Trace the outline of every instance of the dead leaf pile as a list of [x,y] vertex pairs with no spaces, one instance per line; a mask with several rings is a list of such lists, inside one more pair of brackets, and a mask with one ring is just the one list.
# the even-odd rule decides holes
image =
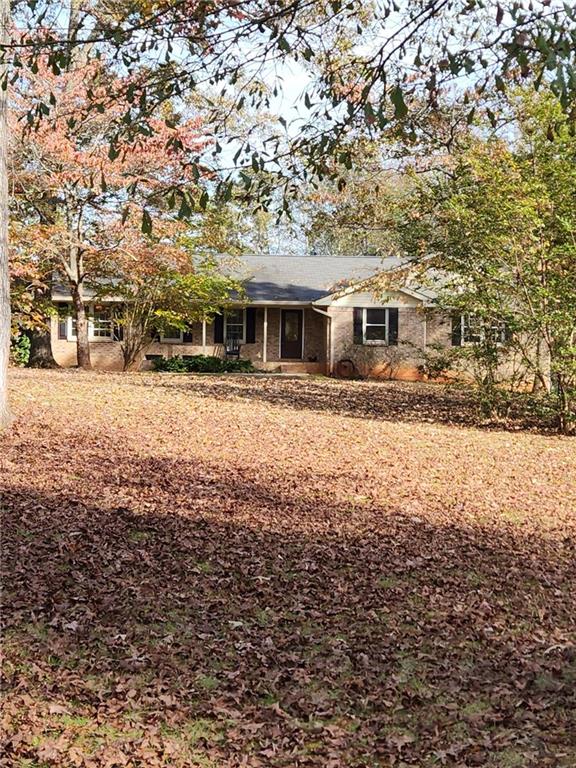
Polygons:
[[[414,406],[408,418],[370,411],[369,398],[379,396],[378,384],[239,379],[14,371],[12,386],[17,421],[0,443],[4,586],[2,766],[255,768],[259,766],[400,767],[572,768],[576,763],[576,444],[573,439],[519,432],[482,431],[433,419],[423,404],[421,421]],[[402,384],[398,399],[410,397]]]

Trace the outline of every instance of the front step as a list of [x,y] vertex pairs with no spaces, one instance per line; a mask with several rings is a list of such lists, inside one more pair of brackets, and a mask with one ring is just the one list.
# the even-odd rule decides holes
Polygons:
[[284,362],[280,364],[280,371],[283,373],[304,373],[321,375],[326,373],[326,368],[325,364],[316,362],[294,362],[284,363]]

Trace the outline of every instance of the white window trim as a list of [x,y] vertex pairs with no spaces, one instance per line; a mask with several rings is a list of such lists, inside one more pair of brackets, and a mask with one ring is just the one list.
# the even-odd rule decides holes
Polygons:
[[[88,323],[88,341],[91,342],[97,343],[101,342],[108,343],[115,341],[112,332],[110,336],[95,336],[93,331],[94,327],[93,317],[94,309],[94,305],[87,305],[86,312]],[[77,342],[77,335],[73,333],[73,315],[68,315],[67,319],[67,336],[66,340],[70,342]]]
[[[475,317],[469,313],[462,313],[460,316],[460,346],[466,347],[469,346],[473,346],[480,343],[484,340],[484,333],[485,329],[482,325],[478,334],[480,337],[478,341],[465,340],[465,336],[466,320],[468,320],[468,325],[470,325],[470,318]],[[496,343],[497,346],[503,346],[506,342],[506,328],[503,322],[500,329],[498,329],[498,337]]]
[[[238,341],[239,344],[246,344],[246,307],[240,311],[242,311],[242,323],[243,327],[242,336]],[[226,343],[227,337],[227,317],[228,313],[225,310],[223,321],[223,335],[224,343]],[[234,323],[231,325],[238,325],[238,323]]]
[[76,341],[78,337],[74,334],[72,330],[73,326],[73,318],[71,314],[67,318],[67,341]]
[[179,344],[183,343],[183,332],[179,330],[179,336],[175,337],[165,336],[162,332],[160,335],[160,343]]
[[[369,307],[367,308],[362,308],[362,341],[363,345],[376,346],[389,346],[389,307]],[[385,327],[385,340],[368,340],[366,337],[366,326]],[[379,323],[367,323],[367,312],[372,309],[385,310],[385,324]]]
[[473,346],[481,342],[481,338],[479,341],[466,340],[466,331],[467,327],[471,327],[471,321],[472,315],[469,313],[462,313],[460,316],[460,345],[464,347],[467,346]]

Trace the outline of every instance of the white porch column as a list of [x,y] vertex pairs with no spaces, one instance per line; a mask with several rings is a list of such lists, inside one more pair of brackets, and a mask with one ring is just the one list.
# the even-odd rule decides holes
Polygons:
[[202,322],[202,354],[206,355],[206,321],[205,318]]
[[263,363],[267,363],[267,355],[268,333],[268,307],[264,307],[263,335]]

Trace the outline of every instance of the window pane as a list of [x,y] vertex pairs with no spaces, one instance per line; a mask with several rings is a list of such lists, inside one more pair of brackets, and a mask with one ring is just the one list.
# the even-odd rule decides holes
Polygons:
[[92,333],[94,337],[102,337],[106,338],[111,336],[111,322],[109,309],[98,309],[94,311],[93,320],[93,326]]
[[505,343],[507,339],[508,335],[506,324],[502,321],[494,321],[491,325],[489,330],[491,340],[496,343]]
[[243,317],[244,315],[243,310],[239,309],[229,310],[226,314],[227,323],[232,325],[237,324],[243,325]]
[[226,339],[243,339],[243,325],[240,325],[227,323],[226,330]]
[[383,325],[366,325],[366,335],[365,337],[367,341],[386,341],[386,327]]
[[473,343],[479,343],[481,340],[482,323],[479,319],[469,315],[465,315],[463,319],[463,338],[464,342]]
[[180,329],[172,326],[169,326],[164,329],[163,338],[168,339],[180,339]]
[[225,335],[227,340],[234,339],[242,340],[244,337],[244,310],[240,309],[234,309],[226,312],[226,331]]
[[386,309],[367,309],[366,314],[366,320],[367,324],[379,324],[386,325]]
[[300,340],[299,327],[299,320],[300,318],[299,313],[285,312],[284,315],[284,335],[285,341],[292,342],[296,342]]

